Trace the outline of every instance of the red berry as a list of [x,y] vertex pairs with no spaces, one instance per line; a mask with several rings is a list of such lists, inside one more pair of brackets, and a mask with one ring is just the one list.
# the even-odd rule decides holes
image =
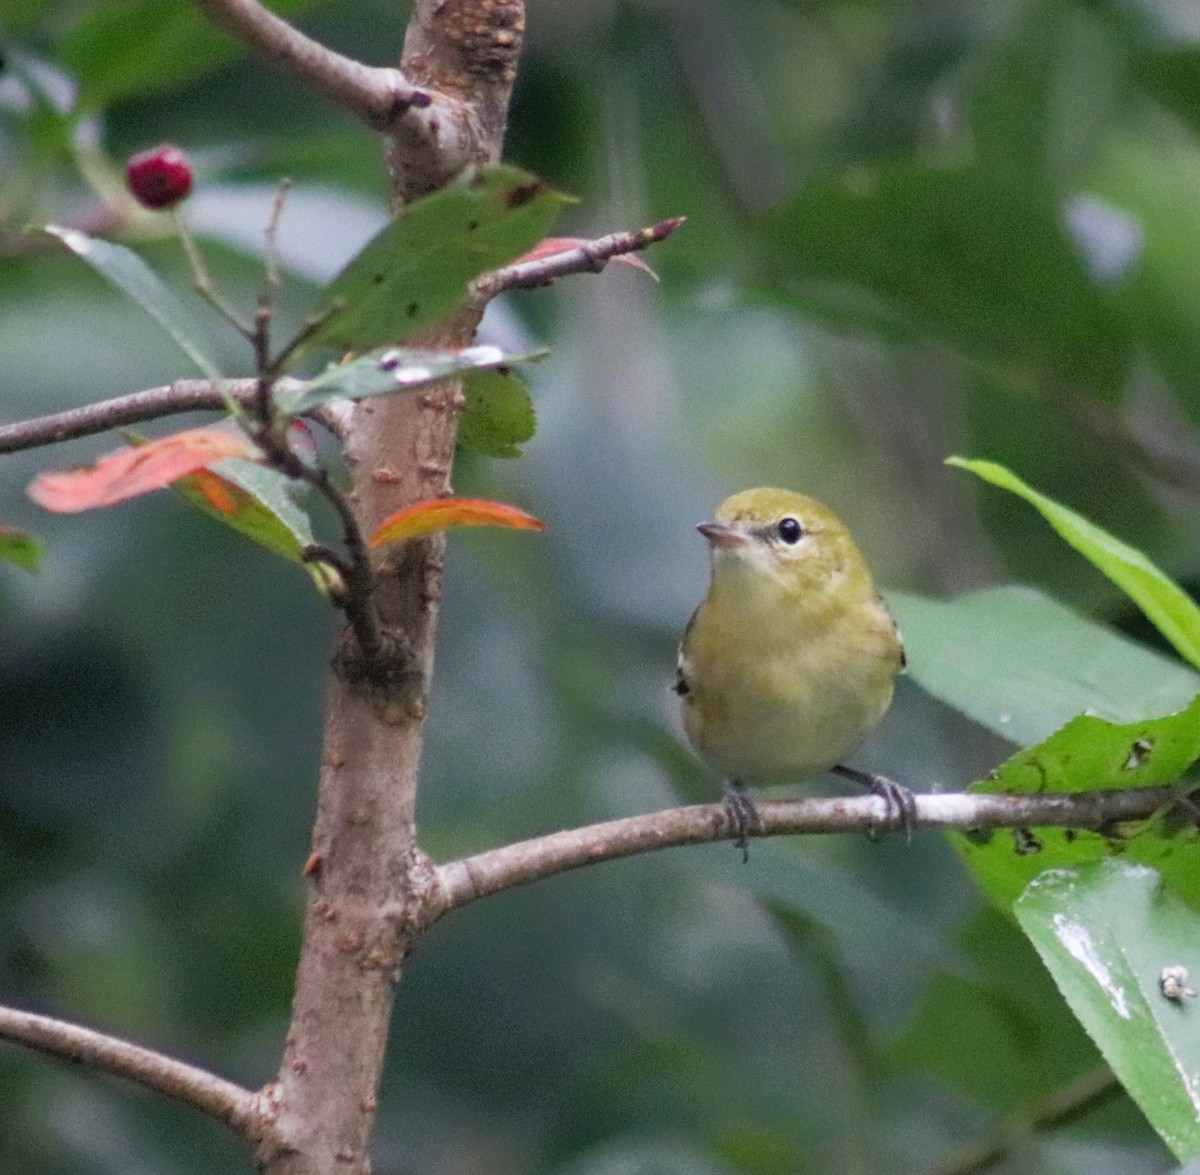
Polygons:
[[172,145],[162,145],[134,155],[128,162],[126,172],[127,185],[134,198],[144,207],[155,210],[170,209],[189,195],[192,185],[192,171],[190,161],[184,151]]

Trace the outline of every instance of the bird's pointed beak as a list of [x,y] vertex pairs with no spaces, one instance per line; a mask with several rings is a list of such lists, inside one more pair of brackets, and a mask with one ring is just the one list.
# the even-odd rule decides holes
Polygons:
[[746,545],[750,540],[750,536],[740,527],[734,523],[717,521],[708,521],[698,525],[697,529],[708,541],[713,548],[728,548]]

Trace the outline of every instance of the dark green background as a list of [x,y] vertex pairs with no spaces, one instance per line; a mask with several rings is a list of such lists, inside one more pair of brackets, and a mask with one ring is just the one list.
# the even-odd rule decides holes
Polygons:
[[[507,301],[495,338],[554,349],[529,375],[540,426],[519,462],[462,455],[456,488],[519,503],[548,522],[546,535],[469,532],[453,536],[420,815],[422,844],[439,860],[552,829],[716,794],[719,785],[679,744],[669,690],[675,641],[706,580],[704,544],[692,529],[729,491],[766,482],[806,489],[842,513],[885,584],[936,594],[1020,578],[1145,635],[1114,591],[1025,507],[940,465],[952,451],[996,459],[1141,548],[1186,582],[1198,576],[1200,336],[1200,21],[1185,3],[894,3],[763,0],[533,1],[507,156],[581,198],[561,231],[588,236],[684,213],[688,225],[650,256],[662,285],[620,266]],[[946,841],[923,833],[912,844],[833,839],[755,844],[749,868],[724,844],[607,865],[482,902],[444,922],[419,946],[400,992],[381,1104],[377,1172],[750,1173],[924,1172],[1099,1062],[1024,939],[982,903]],[[42,576],[0,566],[0,1000],[80,1020],[191,1058],[250,1085],[269,1080],[282,1043],[296,953],[332,618],[304,576],[163,493],[92,516],[42,515],[22,495],[35,471],[89,461],[112,437],[0,460],[0,519],[47,540]],[[208,249],[218,277],[247,305],[258,278],[252,254],[276,178],[298,181],[284,230],[305,267],[283,295],[286,322],[385,214],[386,185],[373,136],[199,27],[184,0],[6,1],[0,15],[8,64],[0,85],[0,397],[12,420],[193,374],[153,324],[66,253],[18,247],[23,224],[95,216],[100,200],[79,169],[113,187],[126,154],[167,138],[196,157],[195,223],[223,227]],[[247,1156],[217,1126],[142,1092],[6,1046],[0,1049],[0,1169],[21,1174],[249,1171]],[[858,759],[921,789],[961,787],[1011,750],[904,683],[892,715]],[[1168,1155],[1131,1105],[1119,1099],[1066,1131],[1020,1143],[1005,1171],[1139,1175],[1172,1170]],[[393,60],[407,11],[366,2],[294,5],[306,30],[375,64]],[[146,219],[111,227],[183,290],[177,247]],[[76,109],[22,108],[12,79],[44,73],[81,87]],[[249,370],[245,349],[214,324],[212,340],[231,374]]]

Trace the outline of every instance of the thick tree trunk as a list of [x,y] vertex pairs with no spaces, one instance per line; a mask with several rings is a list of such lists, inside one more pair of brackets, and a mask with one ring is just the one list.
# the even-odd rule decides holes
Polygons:
[[[440,891],[430,864],[416,844],[414,815],[439,609],[444,541],[441,536],[401,546],[381,560],[375,598],[384,632],[394,650],[393,673],[367,681],[358,670],[352,636],[344,635],[328,695],[318,811],[308,872],[312,882],[291,1023],[279,1079],[262,1094],[268,1129],[258,1159],[270,1175],[366,1175],[394,989],[413,939],[436,914]],[[458,122],[454,143],[470,142],[473,164],[498,160],[525,18],[520,0],[419,0],[408,30],[401,70],[413,84],[427,88]],[[450,384],[427,393],[363,402],[356,409],[346,441],[353,510],[366,534],[396,509],[449,492],[461,387]],[[464,160],[437,157],[436,147],[396,134],[388,149],[396,205],[447,183]],[[460,347],[471,341],[479,316],[465,313],[418,341],[422,345]]]

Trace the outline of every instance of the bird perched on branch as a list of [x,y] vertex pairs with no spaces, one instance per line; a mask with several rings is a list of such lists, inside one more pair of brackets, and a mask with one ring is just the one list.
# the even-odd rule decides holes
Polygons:
[[868,567],[842,522],[827,507],[801,494],[774,488],[755,488],[733,495],[720,506],[714,519],[697,527],[711,546],[712,576],[708,594],[690,618],[679,651],[675,690],[681,696],[685,733],[700,756],[727,778],[724,801],[734,842],[747,855],[747,835],[760,819],[745,784],[803,780],[829,771],[859,783],[884,799],[891,822],[910,829],[916,810],[911,792],[884,777],[845,767],[844,761],[880,721],[891,702],[895,677],[904,668],[905,658],[898,626],[875,588]]

